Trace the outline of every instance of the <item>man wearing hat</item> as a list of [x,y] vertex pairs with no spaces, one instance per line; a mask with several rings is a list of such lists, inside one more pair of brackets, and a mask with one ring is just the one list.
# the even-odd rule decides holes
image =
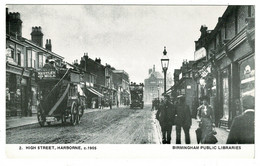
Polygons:
[[182,128],[185,134],[185,142],[186,144],[190,144],[190,132],[189,134],[190,127],[192,123],[191,115],[189,107],[185,102],[185,97],[183,96],[179,96],[178,99],[176,111],[176,144],[181,144],[181,130]]
[[159,122],[161,127],[162,133],[162,143],[165,144],[170,144],[171,140],[172,124],[173,126],[174,120],[175,110],[173,106],[173,105],[170,100],[170,96],[168,95],[164,95],[164,100],[161,102],[160,103],[158,110],[156,114],[156,118]]
[[234,118],[227,141],[227,144],[254,144],[255,128],[255,117],[254,112],[255,102],[254,104],[255,98],[252,96],[247,95],[242,98],[242,106],[244,111],[243,114]]

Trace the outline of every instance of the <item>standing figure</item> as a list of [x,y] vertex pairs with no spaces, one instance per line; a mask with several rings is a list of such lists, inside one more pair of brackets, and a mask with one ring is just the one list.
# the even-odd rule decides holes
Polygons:
[[243,114],[238,116],[233,120],[227,141],[227,144],[254,144],[255,130],[255,116],[254,112],[255,106],[255,98],[252,96],[244,96],[242,100],[243,110],[244,110]]
[[165,144],[170,144],[171,140],[172,124],[173,126],[174,120],[175,110],[172,103],[170,101],[170,96],[165,94],[164,99],[160,104],[158,110],[156,114],[156,118],[159,122],[161,127],[162,133],[162,143]]
[[198,107],[198,117],[200,121],[199,127],[200,126],[202,131],[201,138],[201,144],[205,144],[208,142],[205,142],[207,136],[213,131],[213,127],[215,126],[215,118],[214,113],[212,108],[208,103],[208,97],[206,96],[204,96],[200,99],[202,99],[202,105]]
[[110,99],[109,102],[110,109],[112,109],[112,99]]
[[178,99],[176,111],[177,114],[176,119],[176,144],[181,144],[181,128],[183,128],[185,135],[185,142],[186,144],[190,144],[190,134],[189,132],[191,124],[192,124],[191,113],[188,105],[185,104],[185,102],[184,97],[182,97]]

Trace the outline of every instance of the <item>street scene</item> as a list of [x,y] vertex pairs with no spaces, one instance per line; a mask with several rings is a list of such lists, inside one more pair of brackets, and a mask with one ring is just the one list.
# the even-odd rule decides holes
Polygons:
[[[255,6],[251,5],[235,6],[172,6],[99,5],[6,5],[6,108],[5,112],[6,120],[6,144],[187,144],[255,144],[255,128]],[[36,10],[40,12],[31,14]]]

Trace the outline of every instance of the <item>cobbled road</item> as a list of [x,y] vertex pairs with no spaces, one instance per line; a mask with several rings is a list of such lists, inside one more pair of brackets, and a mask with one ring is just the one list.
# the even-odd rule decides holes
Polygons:
[[39,124],[34,124],[16,128],[6,130],[6,143],[9,144],[154,144],[157,140],[158,134],[154,126],[153,113],[150,107],[146,107],[143,109],[117,108],[110,110],[100,110],[92,112],[86,113],[83,116],[80,124],[75,126],[71,126],[68,122],[67,124],[55,123],[45,127],[40,127]]

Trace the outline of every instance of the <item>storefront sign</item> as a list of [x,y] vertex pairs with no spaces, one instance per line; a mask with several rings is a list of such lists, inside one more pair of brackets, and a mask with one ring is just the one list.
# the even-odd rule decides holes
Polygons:
[[195,51],[194,55],[194,59],[195,61],[200,59],[204,57],[206,57],[206,49],[203,47],[199,49],[200,50]]
[[254,96],[255,90],[255,70],[254,61],[254,57],[252,57],[247,59],[240,64],[240,74],[241,82],[240,87],[241,101],[243,97],[243,96],[250,95]]
[[56,76],[56,71],[52,70],[48,70],[50,71],[39,71],[38,73],[38,77],[42,79],[43,78],[55,78]]

